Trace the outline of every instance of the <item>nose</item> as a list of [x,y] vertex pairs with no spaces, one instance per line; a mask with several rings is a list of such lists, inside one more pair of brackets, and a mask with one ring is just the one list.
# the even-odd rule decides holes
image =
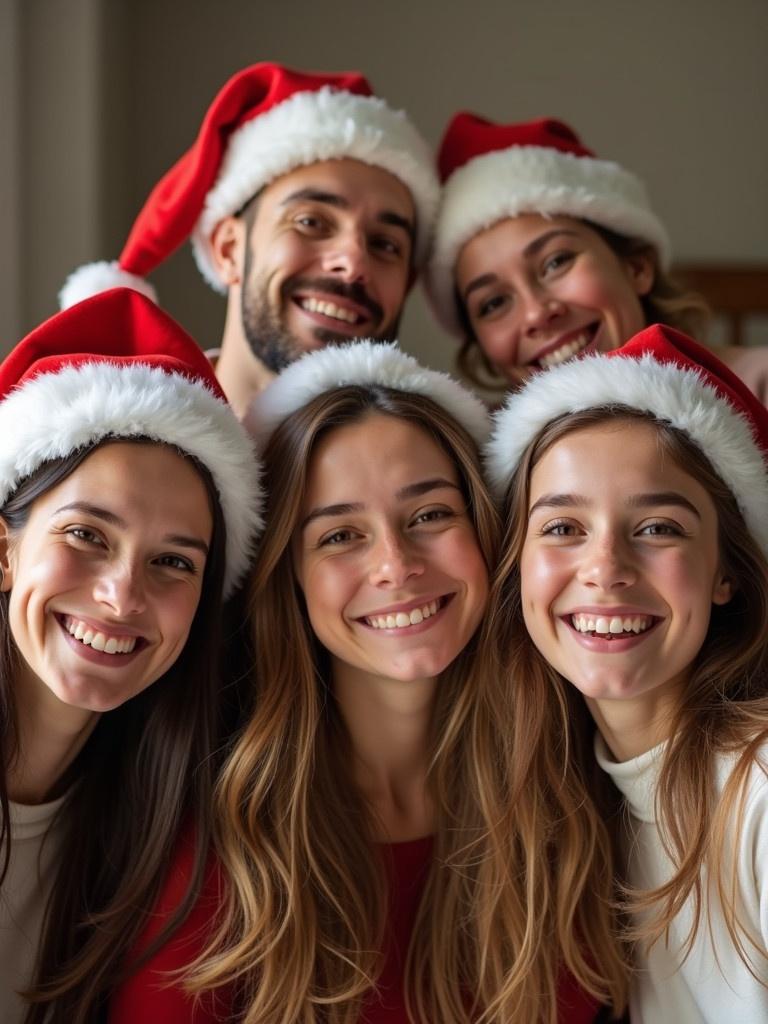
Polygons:
[[113,561],[99,575],[94,586],[94,599],[117,616],[126,617],[140,614],[146,607],[145,583],[143,573],[140,568],[123,562]]
[[560,299],[548,293],[545,288],[539,286],[528,289],[522,296],[524,329],[530,335],[550,328],[566,311],[566,306]]
[[365,283],[369,276],[369,254],[365,237],[358,229],[351,229],[337,235],[331,239],[322,259],[324,272],[331,274],[348,283],[355,282]]
[[606,591],[626,588],[637,580],[637,572],[629,545],[621,536],[611,533],[594,539],[583,551],[583,556],[577,574],[578,581],[589,588]]
[[403,586],[408,580],[421,575],[424,571],[423,561],[414,549],[414,545],[400,535],[393,532],[384,535],[378,539],[372,547],[369,572],[369,581],[374,586],[395,588]]

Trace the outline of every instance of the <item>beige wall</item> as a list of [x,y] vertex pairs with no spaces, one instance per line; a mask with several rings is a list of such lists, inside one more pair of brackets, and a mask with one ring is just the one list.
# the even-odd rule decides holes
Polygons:
[[[20,4],[25,54],[23,109],[27,134],[22,147],[24,236],[19,262],[25,282],[18,319],[24,329],[54,309],[55,292],[68,270],[87,259],[117,256],[134,215],[149,188],[192,140],[206,104],[228,75],[248,63],[271,58],[311,69],[362,69],[391,104],[406,107],[431,141],[436,142],[449,115],[463,107],[508,120],[554,114],[571,122],[600,156],[615,158],[645,177],[658,210],[669,226],[678,257],[768,261],[768,59],[768,5],[762,0],[646,0],[641,4],[619,0],[497,0],[433,5],[410,0],[389,0],[376,4],[335,0],[219,0],[27,0]],[[154,276],[164,303],[206,346],[217,343],[224,303],[201,282],[187,246]],[[454,344],[441,338],[417,293],[411,300],[402,333],[405,345],[438,365],[450,366]],[[13,307],[12,278],[2,277],[1,303]],[[0,189],[7,190],[7,173],[0,164]]]

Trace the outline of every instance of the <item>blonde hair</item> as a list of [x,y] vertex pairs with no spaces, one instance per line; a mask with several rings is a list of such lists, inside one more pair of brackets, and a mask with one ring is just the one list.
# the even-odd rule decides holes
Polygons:
[[[696,292],[681,285],[660,266],[657,249],[644,240],[622,235],[586,219],[585,224],[601,237],[622,263],[639,256],[649,260],[654,269],[653,283],[649,292],[639,297],[646,326],[658,323],[675,328],[699,340],[704,341],[711,317],[711,311],[704,298]],[[455,289],[456,308],[465,334],[457,356],[457,366],[462,376],[478,387],[492,391],[509,391],[510,381],[500,376],[494,365],[485,354],[472,329],[465,305]]]
[[[750,971],[757,944],[738,914],[736,865],[726,872],[727,837],[742,815],[748,775],[758,759],[758,747],[768,739],[768,564],[746,526],[734,498],[699,448],[683,433],[640,412],[619,407],[567,415],[551,422],[527,448],[503,502],[507,525],[500,567],[492,588],[487,625],[496,631],[499,648],[510,652],[505,669],[513,691],[519,743],[528,749],[517,753],[529,774],[528,789],[521,788],[522,815],[533,801],[556,808],[542,828],[564,881],[564,893],[557,897],[558,930],[568,920],[560,908],[561,899],[575,906],[576,933],[583,937],[609,981],[608,962],[601,959],[604,943],[639,942],[649,946],[661,939],[685,903],[691,899],[692,923],[683,951],[686,956],[707,911],[704,865],[716,885],[731,938]],[[724,574],[734,583],[735,595],[727,605],[713,608],[709,629],[671,724],[670,739],[663,758],[656,803],[664,844],[675,868],[669,882],[649,891],[633,891],[625,883],[621,841],[623,820],[621,796],[595,762],[592,746],[595,728],[582,697],[571,684],[550,667],[526,635],[520,604],[519,559],[525,539],[531,471],[547,450],[568,433],[617,417],[654,423],[661,451],[698,481],[712,497],[718,515],[720,551]],[[714,790],[714,760],[721,753],[735,753],[735,768],[719,799]],[[535,848],[531,853],[531,871],[536,871]],[[558,940],[567,949],[567,930]],[[611,984],[618,991],[619,974]]]
[[[464,430],[430,399],[378,387],[345,386],[318,397],[280,426],[265,449],[267,524],[252,582],[251,605],[255,670],[253,711],[225,767],[217,792],[217,844],[230,883],[219,929],[211,947],[195,965],[191,985],[196,991],[229,983],[237,988],[245,1024],[357,1024],[362,1001],[375,984],[380,968],[387,907],[385,876],[375,852],[371,814],[351,780],[349,738],[333,698],[327,656],[312,633],[293,572],[291,550],[313,448],[325,433],[375,412],[406,419],[428,433],[455,462],[486,564],[496,563],[499,520],[482,481],[476,447]],[[451,1024],[556,1021],[557,957],[526,912],[531,893],[520,883],[510,775],[509,689],[497,673],[477,670],[485,659],[476,634],[440,679],[434,713],[429,784],[437,815],[434,853],[407,956],[406,989],[412,1018]]]

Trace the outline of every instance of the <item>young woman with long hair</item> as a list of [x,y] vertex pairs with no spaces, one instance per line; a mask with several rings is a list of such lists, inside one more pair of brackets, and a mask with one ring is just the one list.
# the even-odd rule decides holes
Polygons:
[[[263,442],[267,518],[250,589],[255,664],[253,709],[216,785],[216,842],[222,872],[208,894],[223,901],[210,946],[189,970],[194,936],[183,928],[165,954],[125,983],[112,1002],[111,1024],[150,1019],[156,991],[175,966],[178,988],[225,993],[217,1012],[251,1024],[406,1024],[407,1020],[447,1024],[577,1021],[592,1021],[598,1006],[563,969],[559,954],[528,924],[510,806],[509,695],[505,680],[477,670],[485,655],[477,642],[498,542],[498,518],[481,476],[477,447],[488,431],[488,418],[481,402],[445,375],[426,370],[393,346],[365,342],[313,352],[288,368],[254,405],[251,426]],[[183,1021],[183,1001],[175,1012],[166,1002],[164,1021]],[[591,986],[595,971],[582,970]],[[216,1019],[200,1012],[195,1022]]]
[[[520,124],[497,124],[464,111],[450,121],[439,149],[438,164],[444,190],[426,284],[439,321],[463,342],[457,361],[463,374],[478,385],[505,390],[516,387],[531,374],[585,353],[608,351],[622,345],[645,326],[660,322],[702,339],[709,315],[704,299],[680,286],[669,273],[670,245],[667,232],[650,205],[642,181],[617,163],[597,158],[569,126],[549,118]],[[765,402],[768,367],[768,348],[731,348],[718,352]]]
[[220,606],[246,571],[259,518],[259,491],[252,443],[229,409],[199,348],[166,314],[136,293],[121,288],[81,304],[49,320],[22,341],[0,367],[0,797],[0,1016],[4,1022],[80,1024],[99,1020],[124,958],[154,905],[176,835],[186,818],[195,826],[197,841],[188,894],[178,907],[183,917],[202,875],[207,843],[217,718]]
[[546,863],[562,879],[555,903],[559,928],[563,906],[578,905],[581,928],[610,930],[635,960],[630,1002],[631,1021],[659,1024],[768,1020],[768,410],[707,350],[672,329],[648,327],[621,350],[568,363],[533,378],[498,414],[489,451],[490,474],[502,497],[506,531],[499,570],[493,583],[484,639],[513,692],[515,744],[520,766],[519,815],[538,814],[539,839],[524,869],[532,888]]

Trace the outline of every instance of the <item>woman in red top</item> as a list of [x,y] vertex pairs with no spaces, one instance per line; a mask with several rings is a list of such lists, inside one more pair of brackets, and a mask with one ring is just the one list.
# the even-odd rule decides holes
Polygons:
[[[555,914],[544,893],[528,893],[518,868],[523,833],[510,802],[515,767],[508,746],[508,692],[490,673],[479,674],[478,628],[483,618],[498,539],[498,519],[480,474],[477,447],[488,431],[483,404],[446,376],[425,370],[393,346],[365,342],[313,352],[288,368],[258,401],[252,426],[263,445],[267,499],[266,527],[251,586],[255,679],[254,707],[219,780],[216,824],[218,857],[196,915],[165,950],[116,993],[111,1023],[226,1020],[227,1011],[248,1024],[379,1024],[549,1021],[592,1021],[599,1002],[574,985],[557,984],[564,964],[599,996],[622,992],[622,969],[607,940],[603,974],[586,965],[573,941],[558,949]],[[212,942],[181,979],[168,989],[168,971],[187,966],[208,938]],[[184,864],[176,864],[170,886],[183,891]],[[157,922],[174,906],[170,887]]]

